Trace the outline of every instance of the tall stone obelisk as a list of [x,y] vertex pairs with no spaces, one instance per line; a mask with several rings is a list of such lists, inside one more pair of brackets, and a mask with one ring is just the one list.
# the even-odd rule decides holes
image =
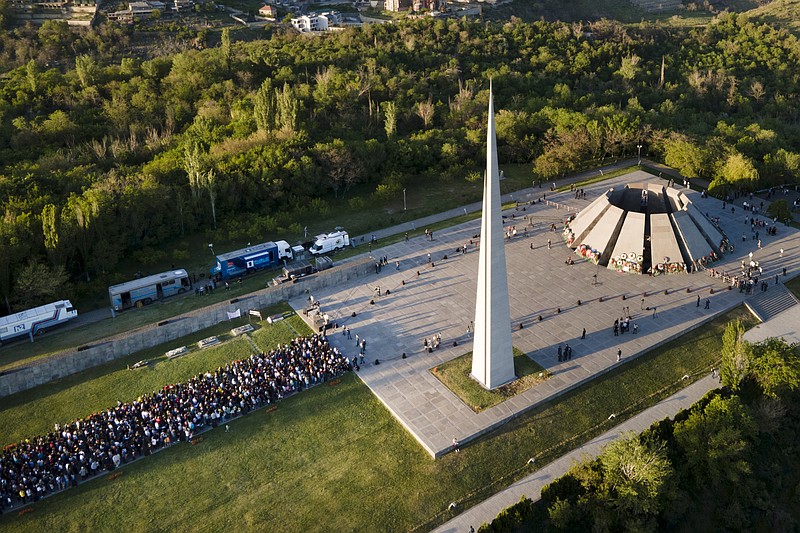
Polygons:
[[493,389],[515,379],[510,318],[506,263],[504,246],[500,191],[493,100],[493,94],[490,85],[487,137],[487,166],[485,174],[476,305],[474,328],[474,340],[471,376],[488,389]]

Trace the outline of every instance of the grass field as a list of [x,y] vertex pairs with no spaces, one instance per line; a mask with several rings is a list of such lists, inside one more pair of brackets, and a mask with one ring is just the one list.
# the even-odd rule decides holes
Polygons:
[[[97,530],[162,531],[170,530],[217,531],[235,528],[244,531],[425,531],[452,516],[446,505],[455,500],[462,511],[532,470],[526,464],[529,457],[537,457],[537,465],[545,463],[687,384],[681,375],[703,376],[718,361],[722,330],[729,319],[750,317],[744,310],[738,309],[604,375],[597,380],[517,418],[489,436],[437,461],[431,460],[352,373],[345,376],[337,386],[322,385],[281,402],[273,413],[259,410],[231,424],[231,433],[212,431],[197,445],[180,444],[120,470],[124,475],[111,481],[106,476],[38,503],[29,514],[0,516],[0,529],[11,531]],[[49,428],[54,419],[46,414],[59,402],[84,403],[82,394],[68,399],[43,394],[32,400],[41,427]],[[606,420],[609,412],[618,413],[616,422]],[[87,381],[82,388],[95,386]]]
[[517,348],[513,348],[515,374],[518,378],[510,383],[492,390],[487,390],[470,377],[472,366],[472,351],[429,370],[437,378],[475,412],[479,412],[494,406],[512,397],[525,391],[550,377],[550,373]]

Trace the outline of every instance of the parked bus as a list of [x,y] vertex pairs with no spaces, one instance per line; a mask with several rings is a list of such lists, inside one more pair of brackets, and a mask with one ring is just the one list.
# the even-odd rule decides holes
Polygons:
[[153,302],[173,295],[183,293],[191,289],[191,284],[187,271],[179,269],[137,279],[109,287],[108,292],[112,308],[116,311],[120,311],[134,307],[140,308]]
[[43,333],[46,329],[74,318],[78,315],[77,311],[68,300],[62,300],[0,318],[0,344],[7,340],[17,336],[28,335],[33,343],[33,336]]

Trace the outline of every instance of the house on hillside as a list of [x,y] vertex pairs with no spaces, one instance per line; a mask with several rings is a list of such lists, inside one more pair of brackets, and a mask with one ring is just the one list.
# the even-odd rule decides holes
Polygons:
[[259,8],[258,14],[263,17],[270,19],[277,19],[277,10],[274,6],[270,5],[264,5]]
[[328,31],[332,26],[336,26],[342,23],[341,13],[334,11],[317,14],[312,13],[291,19],[291,23],[294,28],[301,32],[315,32]]

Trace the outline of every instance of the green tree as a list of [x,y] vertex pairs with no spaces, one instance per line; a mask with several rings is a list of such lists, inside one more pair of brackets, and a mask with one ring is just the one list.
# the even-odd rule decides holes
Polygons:
[[640,67],[638,66],[641,58],[635,54],[630,54],[622,58],[620,68],[617,72],[627,83],[633,80],[638,72]]
[[195,199],[198,198],[200,189],[203,187],[205,174],[204,171],[204,153],[198,142],[194,142],[187,145],[184,152],[183,167],[186,173],[192,194]]
[[26,66],[26,79],[29,87],[34,96],[37,92],[39,87],[39,71],[38,66],[34,60],[30,60]]
[[48,60],[60,60],[66,55],[69,48],[75,38],[66,21],[49,19],[44,22],[38,31],[38,36],[43,52]]
[[729,387],[733,390],[738,390],[744,380],[748,375],[750,371],[752,353],[749,345],[743,338],[745,330],[741,322],[738,320],[728,324],[723,335],[722,359],[720,369],[720,376],[722,384]]
[[604,485],[610,497],[607,503],[617,511],[620,519],[626,521],[632,517],[643,517],[656,516],[660,509],[659,496],[661,489],[672,474],[672,467],[663,447],[653,449],[642,443],[637,435],[629,433],[607,446],[600,457],[604,475]]
[[57,207],[51,203],[44,206],[41,214],[45,248],[51,260],[55,263],[58,250],[59,240],[59,235],[57,223],[59,215]]
[[263,132],[270,132],[274,128],[275,122],[275,95],[272,86],[271,79],[267,78],[256,92],[254,98],[254,105],[253,109],[254,117],[258,131]]
[[734,152],[725,158],[717,171],[717,177],[732,185],[748,189],[752,188],[758,180],[759,174],[751,159],[738,152]]
[[98,190],[88,189],[83,195],[71,194],[67,202],[67,207],[61,212],[62,227],[67,226],[71,231],[81,262],[83,273],[87,282],[91,281],[90,273],[91,257],[91,252],[97,233],[97,222],[100,211],[100,196]]
[[76,57],[76,72],[82,87],[85,89],[94,85],[100,70],[94,58],[88,55],[80,55]]
[[326,171],[329,178],[329,185],[333,190],[337,198],[341,191],[343,196],[347,193],[352,186],[356,184],[361,176],[363,168],[361,164],[353,155],[348,146],[340,139],[335,139],[330,143],[316,145],[315,150],[318,157]]
[[757,426],[738,397],[723,398],[717,394],[703,407],[693,409],[687,419],[675,425],[674,434],[676,441],[682,448],[686,463],[682,466],[691,476],[699,486],[709,485],[716,487],[739,482],[750,473],[752,468],[748,456],[752,440],[757,435]]
[[797,345],[790,345],[783,339],[771,338],[751,346],[753,357],[751,368],[752,377],[760,386],[766,396],[777,397],[779,392],[785,390],[796,390],[800,384],[800,354]]
[[216,209],[217,189],[217,176],[213,168],[202,175],[204,189],[208,192],[211,208],[213,229],[217,229]]
[[297,99],[288,83],[284,83],[283,90],[276,90],[276,105],[279,125],[281,130],[285,133],[290,134],[295,132],[297,127],[297,119],[299,107]]
[[684,176],[688,178],[695,178],[702,175],[704,167],[704,153],[697,143],[681,136],[677,138],[668,140],[665,144],[665,160],[666,164],[678,170]]
[[41,263],[31,261],[22,268],[17,277],[14,289],[14,301],[19,308],[27,309],[48,303],[59,299],[63,299],[67,290],[68,277],[62,266],[51,268]]
[[226,71],[230,71],[232,59],[232,46],[230,32],[230,28],[225,27],[227,28],[223,28],[221,35],[221,44],[220,48],[223,61]]
[[388,139],[392,139],[395,135],[396,131],[397,113],[397,105],[392,101],[387,101],[382,104],[384,115],[384,128]]

